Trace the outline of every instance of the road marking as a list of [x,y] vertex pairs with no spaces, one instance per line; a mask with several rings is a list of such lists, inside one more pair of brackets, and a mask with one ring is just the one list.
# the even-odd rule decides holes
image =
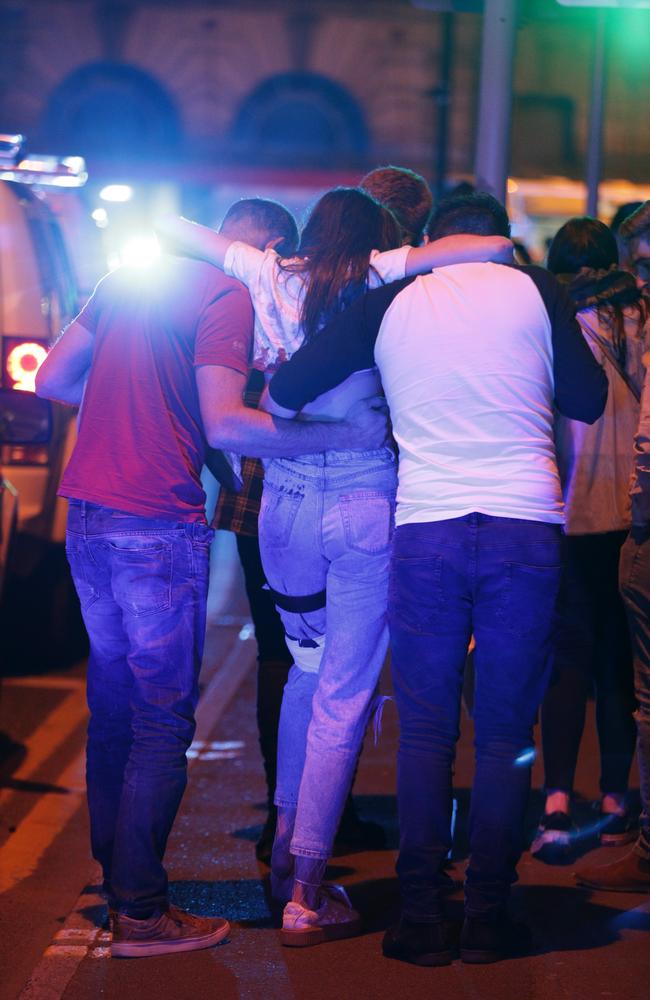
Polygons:
[[57,791],[44,793],[0,850],[0,895],[13,888],[24,879],[33,875],[46,851],[83,802],[85,797],[85,754],[81,754],[61,772],[56,781]]
[[215,674],[202,694],[196,712],[196,728],[195,737],[197,741],[205,742],[214,726],[230,703],[253,664],[256,653],[256,646],[251,636],[244,639],[238,638],[231,651]]
[[[49,714],[41,725],[36,729],[27,742],[27,753],[22,763],[11,776],[11,781],[25,781],[30,779],[38,769],[53,753],[83,722],[87,715],[85,692],[83,686],[74,690]],[[0,807],[1,809],[12,795],[19,794],[18,790],[10,788],[0,790]]]
[[2,682],[4,687],[12,687],[46,689],[85,689],[85,677],[51,677],[43,674],[43,676],[23,677],[13,677],[3,678]]

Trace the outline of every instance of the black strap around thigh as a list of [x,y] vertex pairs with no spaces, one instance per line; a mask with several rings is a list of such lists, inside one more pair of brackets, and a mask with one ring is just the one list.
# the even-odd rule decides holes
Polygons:
[[277,607],[286,611],[301,614],[316,611],[326,606],[326,591],[325,589],[313,594],[298,596],[291,596],[280,593],[267,585],[266,589],[268,589]]

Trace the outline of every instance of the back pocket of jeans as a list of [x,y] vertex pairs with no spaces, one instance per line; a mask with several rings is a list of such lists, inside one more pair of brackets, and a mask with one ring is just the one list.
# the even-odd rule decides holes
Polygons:
[[168,610],[171,605],[172,579],[172,544],[158,539],[145,538],[139,539],[132,536],[126,536],[122,539],[113,537],[110,542],[113,592],[117,602],[128,613],[138,616],[153,614]]
[[553,627],[560,580],[560,566],[536,566],[514,563],[507,563],[504,568],[503,587],[497,613],[497,618],[505,633],[521,637],[532,636],[539,632],[541,639],[545,632]]
[[280,489],[265,481],[261,504],[259,518],[259,531],[262,547],[279,548],[287,547],[290,541],[294,523],[304,495],[298,491],[287,491]]
[[381,554],[388,550],[392,534],[394,514],[394,497],[392,493],[366,490],[343,495],[339,499],[339,504],[346,543],[350,549],[367,554]]

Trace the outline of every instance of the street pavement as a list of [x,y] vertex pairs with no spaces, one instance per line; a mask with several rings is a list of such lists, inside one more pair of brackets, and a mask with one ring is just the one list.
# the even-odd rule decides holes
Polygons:
[[[200,913],[225,915],[233,926],[227,942],[208,951],[137,960],[110,960],[103,902],[97,894],[97,872],[89,856],[78,761],[83,739],[83,720],[67,719],[68,735],[53,751],[57,773],[71,784],[44,782],[45,789],[24,788],[15,776],[7,791],[12,830],[3,825],[0,841],[1,1000],[130,1000],[147,995],[163,1000],[379,1000],[390,998],[450,997],[469,1000],[646,1000],[650,995],[650,896],[592,893],[575,886],[571,867],[548,867],[525,854],[519,866],[520,880],[513,890],[513,911],[530,922],[536,943],[533,955],[483,967],[455,964],[443,969],[421,969],[382,958],[381,935],[398,911],[398,894],[394,868],[397,828],[394,793],[397,722],[394,704],[385,706],[382,737],[375,747],[369,733],[354,790],[360,814],[383,824],[388,834],[388,849],[336,857],[328,875],[345,885],[366,923],[362,937],[306,949],[283,949],[267,899],[267,869],[255,860],[254,844],[265,816],[264,785],[255,724],[254,644],[244,622],[245,610],[236,580],[228,605],[212,615],[197,739],[190,759],[190,783],[169,844],[167,858],[172,902]],[[449,900],[450,916],[462,918],[462,874],[466,856],[466,824],[472,765],[471,722],[465,713],[454,784],[459,805],[452,873],[460,885]],[[589,802],[597,797],[597,752],[591,711],[577,774],[578,818],[585,828],[594,821]],[[57,689],[42,725],[58,707],[58,723],[77,708],[79,669],[65,675],[72,686]],[[13,851],[10,844],[26,828],[37,838],[40,854],[30,861],[28,837]],[[40,688],[10,687],[11,698],[49,695]],[[531,836],[540,802],[539,791],[531,797],[528,832]],[[51,800],[68,801],[57,822]],[[617,850],[599,848],[595,858],[616,858]],[[535,764],[534,785],[538,790],[542,774]],[[39,823],[33,812],[46,800]],[[44,837],[48,822],[57,834]],[[19,805],[27,794],[31,808]]]

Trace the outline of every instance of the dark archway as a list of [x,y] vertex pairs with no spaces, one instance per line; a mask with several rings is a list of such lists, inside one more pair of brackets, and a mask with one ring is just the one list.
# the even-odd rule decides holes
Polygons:
[[286,73],[266,79],[243,102],[233,124],[231,135],[236,154],[249,161],[287,166],[352,166],[363,162],[368,148],[368,133],[363,112],[354,98],[344,87],[326,77],[309,73]]
[[172,99],[156,80],[137,68],[117,63],[97,62],[77,69],[60,84],[51,96],[44,118],[41,133],[42,142],[55,151],[78,153],[89,158],[141,160],[163,155],[169,155],[178,150],[181,134],[179,117]]

